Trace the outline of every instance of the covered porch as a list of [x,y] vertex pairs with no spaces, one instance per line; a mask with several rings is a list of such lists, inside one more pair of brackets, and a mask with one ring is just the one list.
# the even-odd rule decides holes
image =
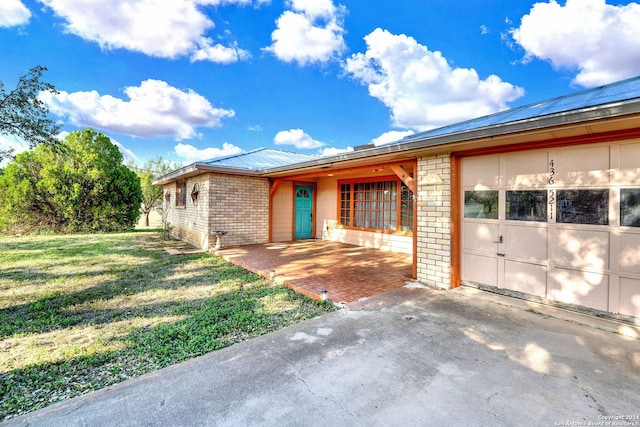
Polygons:
[[327,290],[326,297],[336,303],[348,303],[399,287],[412,280],[412,255],[385,251],[324,240],[309,239],[220,249],[215,253],[228,261],[268,278],[273,273],[275,282],[282,283],[300,293],[315,299],[321,299],[321,292]]

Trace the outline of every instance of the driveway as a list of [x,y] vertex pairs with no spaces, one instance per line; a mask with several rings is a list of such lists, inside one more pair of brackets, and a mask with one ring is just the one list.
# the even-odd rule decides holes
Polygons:
[[[639,329],[626,325],[590,318],[468,290],[443,291],[404,287],[381,294],[343,309],[208,355],[8,421],[8,425],[72,426],[77,425],[102,426],[213,426],[282,425],[327,426],[453,426],[538,425],[542,426],[569,425],[640,425],[640,340],[608,331],[618,331],[636,337]],[[611,420],[628,424],[605,423]]]

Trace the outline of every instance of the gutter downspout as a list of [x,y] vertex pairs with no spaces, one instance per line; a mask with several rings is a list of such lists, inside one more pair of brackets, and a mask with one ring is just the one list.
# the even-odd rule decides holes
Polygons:
[[[413,206],[412,231],[413,229],[412,238],[412,242],[413,246],[412,251],[412,278],[417,280],[417,270],[418,256],[417,252],[418,246],[418,199],[419,189],[416,184],[412,202]],[[415,183],[419,182],[418,181],[418,173],[417,158],[413,165],[413,177]]]
[[270,184],[269,199],[269,207],[268,230],[268,242],[273,244],[273,198],[276,191],[278,184],[279,186],[279,181],[274,181],[269,179]]

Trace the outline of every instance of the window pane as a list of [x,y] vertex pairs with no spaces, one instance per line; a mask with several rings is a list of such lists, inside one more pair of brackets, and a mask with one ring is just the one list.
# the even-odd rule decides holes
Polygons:
[[535,221],[546,222],[547,216],[547,191],[506,191],[506,220]]
[[340,223],[344,226],[351,226],[351,184],[342,184],[340,187],[341,197],[341,212]]
[[481,218],[498,219],[498,191],[465,191],[464,218]]
[[398,181],[376,181],[372,182],[340,183],[340,197],[341,225],[376,230],[400,231],[400,226],[397,221],[398,207],[402,206],[402,217],[409,216],[408,225],[402,224],[402,230],[411,231],[412,219],[412,204],[407,208],[400,204],[403,200],[396,200],[399,196],[398,189]]
[[558,190],[557,195],[557,215],[556,222],[562,223],[608,225],[608,212],[609,190],[604,189],[602,190]]
[[640,189],[621,189],[621,203],[620,207],[621,225],[624,226],[640,227]]
[[180,207],[184,207],[186,204],[186,180],[185,182],[179,183],[176,184],[176,206]]
[[[401,230],[407,232],[411,232],[413,224],[413,194],[406,185],[402,185],[401,192]],[[395,205],[394,210],[395,212]]]

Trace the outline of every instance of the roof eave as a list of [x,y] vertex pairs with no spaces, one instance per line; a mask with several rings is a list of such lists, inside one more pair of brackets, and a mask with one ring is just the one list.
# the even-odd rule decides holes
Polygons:
[[220,166],[215,166],[200,162],[196,162],[160,177],[153,181],[153,185],[164,185],[182,180],[205,173],[217,173],[231,175],[254,176],[260,176],[260,171],[241,168],[226,167]]

